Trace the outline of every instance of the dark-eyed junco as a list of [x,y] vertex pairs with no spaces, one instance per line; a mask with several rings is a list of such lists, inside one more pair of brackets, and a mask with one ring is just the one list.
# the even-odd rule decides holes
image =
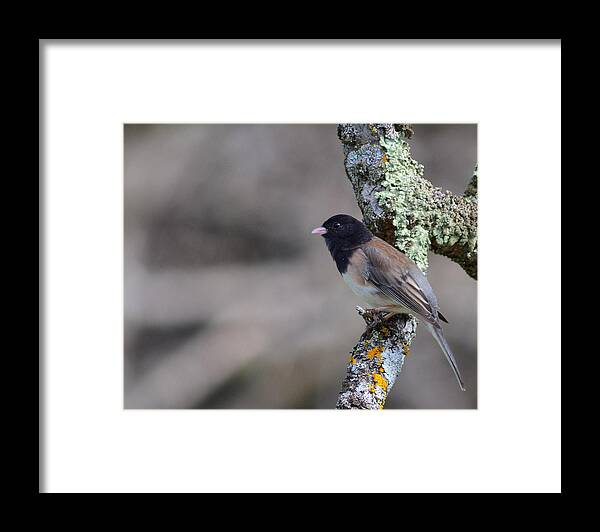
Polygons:
[[385,313],[384,320],[400,312],[419,316],[440,346],[453,370],[461,389],[465,391],[464,384],[451,350],[444,336],[440,320],[448,322],[439,310],[436,297],[426,277],[412,260],[395,248],[371,233],[364,223],[349,215],[339,214],[333,216],[312,231],[313,234],[322,235],[342,277],[352,290],[357,295],[372,307],[369,311]]

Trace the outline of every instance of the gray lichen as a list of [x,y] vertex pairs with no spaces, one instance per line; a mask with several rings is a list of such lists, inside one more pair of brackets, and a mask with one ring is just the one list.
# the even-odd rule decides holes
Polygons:
[[[365,331],[351,352],[346,374],[338,400],[336,408],[341,409],[383,409],[388,394],[401,371],[404,360],[409,351],[409,347],[416,333],[416,320],[408,315],[399,315],[384,323],[380,323]],[[373,326],[370,318],[363,314],[368,325]]]

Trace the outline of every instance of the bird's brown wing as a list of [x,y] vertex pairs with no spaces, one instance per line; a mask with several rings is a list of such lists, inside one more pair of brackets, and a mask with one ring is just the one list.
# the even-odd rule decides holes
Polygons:
[[431,323],[437,323],[439,316],[437,306],[437,300],[427,279],[414,262],[402,253],[379,238],[376,237],[361,247],[368,259],[368,263],[365,273],[369,281],[392,300]]

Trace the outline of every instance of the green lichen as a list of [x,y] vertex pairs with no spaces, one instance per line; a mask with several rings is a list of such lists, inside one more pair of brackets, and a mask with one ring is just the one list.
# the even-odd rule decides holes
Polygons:
[[393,244],[412,258],[424,272],[427,267],[429,250],[447,257],[461,265],[470,276],[477,278],[477,168],[464,196],[459,196],[435,187],[423,177],[424,167],[413,159],[407,139],[411,137],[412,131],[406,124],[339,124],[338,135],[343,145],[345,157],[345,167],[365,222],[374,234]]
[[379,144],[383,152],[381,167],[383,176],[379,183],[378,190],[373,193],[380,207],[391,216],[391,222],[394,228],[394,242],[397,247],[408,255],[423,271],[427,270],[429,249],[445,255],[462,265],[470,276],[476,277],[477,231],[476,184],[477,174],[476,170],[469,189],[473,195],[468,200],[434,187],[429,181],[423,178],[424,167],[412,158],[409,143],[405,140],[406,136],[387,131],[379,137]]
[[392,223],[395,229],[395,242],[396,246],[414,260],[424,272],[427,268],[430,243],[428,228],[430,224],[430,207],[428,203],[431,192],[429,183],[423,179],[424,167],[412,158],[408,142],[398,134],[392,137],[381,136],[379,142],[386,155],[383,165],[384,174],[380,189],[374,193],[381,207],[393,214]]

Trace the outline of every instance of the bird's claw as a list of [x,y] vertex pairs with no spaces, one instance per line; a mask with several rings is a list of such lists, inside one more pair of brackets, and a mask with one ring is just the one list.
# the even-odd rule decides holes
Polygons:
[[356,309],[359,314],[364,320],[369,331],[375,328],[384,321],[382,318],[382,312],[372,309],[364,309],[360,306],[356,306]]

